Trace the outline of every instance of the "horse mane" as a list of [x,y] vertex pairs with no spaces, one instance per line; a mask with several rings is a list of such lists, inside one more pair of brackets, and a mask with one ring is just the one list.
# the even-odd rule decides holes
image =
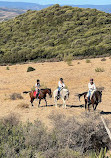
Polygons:
[[43,89],[43,88],[39,90],[52,90],[49,88],[45,88]]
[[98,92],[100,94],[102,94],[102,91],[98,90],[96,90],[95,93]]

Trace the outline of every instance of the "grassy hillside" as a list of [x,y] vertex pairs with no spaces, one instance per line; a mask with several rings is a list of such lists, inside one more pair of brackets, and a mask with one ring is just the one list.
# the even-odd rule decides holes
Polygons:
[[59,5],[56,5],[40,11],[28,11],[24,14],[19,16],[14,19],[4,23],[0,24],[0,62],[13,62],[11,63],[37,59],[35,60],[44,59],[57,58],[60,60],[69,55],[74,56],[95,56],[103,54],[111,54],[111,14],[106,13],[99,11],[95,9],[87,9],[75,8],[67,6],[61,7]]
[[24,10],[16,9],[2,8],[0,8],[0,22],[8,20],[17,16],[25,12]]

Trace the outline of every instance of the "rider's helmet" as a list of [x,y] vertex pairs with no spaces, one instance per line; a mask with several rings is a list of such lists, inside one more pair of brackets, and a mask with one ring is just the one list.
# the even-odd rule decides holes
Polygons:
[[40,82],[39,78],[38,80],[37,78],[37,83]]
[[93,78],[92,79],[91,77],[90,82],[93,83]]
[[60,78],[60,81],[63,82],[63,78]]

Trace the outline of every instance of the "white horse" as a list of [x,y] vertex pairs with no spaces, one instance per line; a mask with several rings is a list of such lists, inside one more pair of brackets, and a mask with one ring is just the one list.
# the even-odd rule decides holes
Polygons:
[[[60,98],[62,99],[63,103],[63,109],[65,107],[66,109],[66,104],[65,99],[66,101],[69,97],[69,91],[70,90],[66,89],[63,88],[60,92]],[[53,93],[55,105],[57,108],[57,101],[58,89],[56,89]]]

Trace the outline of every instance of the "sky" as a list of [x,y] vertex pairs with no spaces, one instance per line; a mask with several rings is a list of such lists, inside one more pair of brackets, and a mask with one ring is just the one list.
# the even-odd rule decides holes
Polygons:
[[40,4],[44,5],[49,4],[57,4],[64,5],[68,4],[79,5],[89,4],[98,5],[104,5],[111,4],[111,0],[0,0],[1,1],[6,1],[21,2],[27,2]]

